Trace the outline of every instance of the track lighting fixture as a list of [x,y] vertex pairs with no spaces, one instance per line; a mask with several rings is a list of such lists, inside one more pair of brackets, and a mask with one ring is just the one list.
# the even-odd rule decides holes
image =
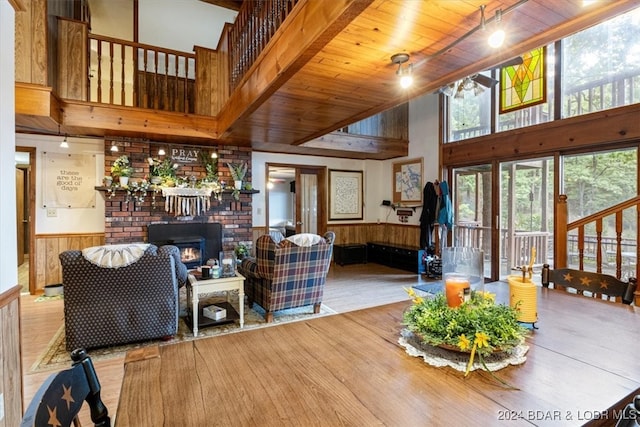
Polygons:
[[[492,48],[496,48],[500,47],[503,43],[505,39],[505,33],[502,27],[501,20],[502,22],[502,10],[497,8],[495,15],[495,24],[496,28],[494,32],[490,35],[488,39],[488,43]],[[486,6],[481,4],[480,9],[481,14],[480,21],[480,29],[485,31],[486,27],[485,10]]]
[[391,56],[391,60],[393,64],[398,64],[398,68],[396,72],[397,75],[400,76],[400,83],[401,87],[406,89],[413,83],[413,79],[412,72],[413,64],[409,64],[403,68],[403,64],[409,60],[409,54],[403,53],[398,53]]
[[67,141],[67,136],[66,134],[63,140],[60,144],[60,148],[69,148],[69,145]]
[[503,29],[501,24],[502,16],[502,9],[496,10],[495,21],[496,28],[494,32],[490,36],[488,40],[489,45],[493,48],[497,48],[501,46],[504,42],[505,38],[505,33]]

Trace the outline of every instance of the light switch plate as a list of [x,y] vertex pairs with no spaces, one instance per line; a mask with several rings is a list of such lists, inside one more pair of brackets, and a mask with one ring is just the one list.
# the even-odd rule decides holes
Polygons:
[[46,211],[47,217],[57,217],[57,212],[56,208],[46,208]]

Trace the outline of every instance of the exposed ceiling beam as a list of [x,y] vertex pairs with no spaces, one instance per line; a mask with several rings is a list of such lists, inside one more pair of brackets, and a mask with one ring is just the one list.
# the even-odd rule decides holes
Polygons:
[[242,5],[243,1],[241,0],[201,0],[201,1],[217,6],[236,11],[239,11]]

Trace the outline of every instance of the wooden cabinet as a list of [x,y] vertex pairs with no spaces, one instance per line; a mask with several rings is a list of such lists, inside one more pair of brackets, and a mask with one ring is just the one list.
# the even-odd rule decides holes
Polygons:
[[419,263],[419,248],[415,247],[402,245],[379,242],[367,242],[367,253],[368,261],[411,272],[418,273]]
[[339,265],[363,263],[367,263],[367,245],[355,243],[348,244],[334,244],[334,261]]

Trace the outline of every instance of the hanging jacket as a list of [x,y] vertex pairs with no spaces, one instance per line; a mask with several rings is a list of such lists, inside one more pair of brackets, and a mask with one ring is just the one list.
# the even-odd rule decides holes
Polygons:
[[429,225],[433,224],[436,220],[436,215],[437,195],[434,186],[433,182],[427,182],[423,190],[423,205],[422,212],[420,218],[420,223],[423,225],[429,224]]
[[436,219],[437,201],[438,197],[435,190],[434,184],[431,182],[427,182],[423,190],[423,206],[420,218],[420,248],[429,249],[432,244],[433,225]]
[[445,226],[447,229],[451,229],[453,224],[453,209],[451,201],[449,194],[448,184],[444,181],[439,183],[440,193],[440,208],[437,216],[437,220],[438,224]]

